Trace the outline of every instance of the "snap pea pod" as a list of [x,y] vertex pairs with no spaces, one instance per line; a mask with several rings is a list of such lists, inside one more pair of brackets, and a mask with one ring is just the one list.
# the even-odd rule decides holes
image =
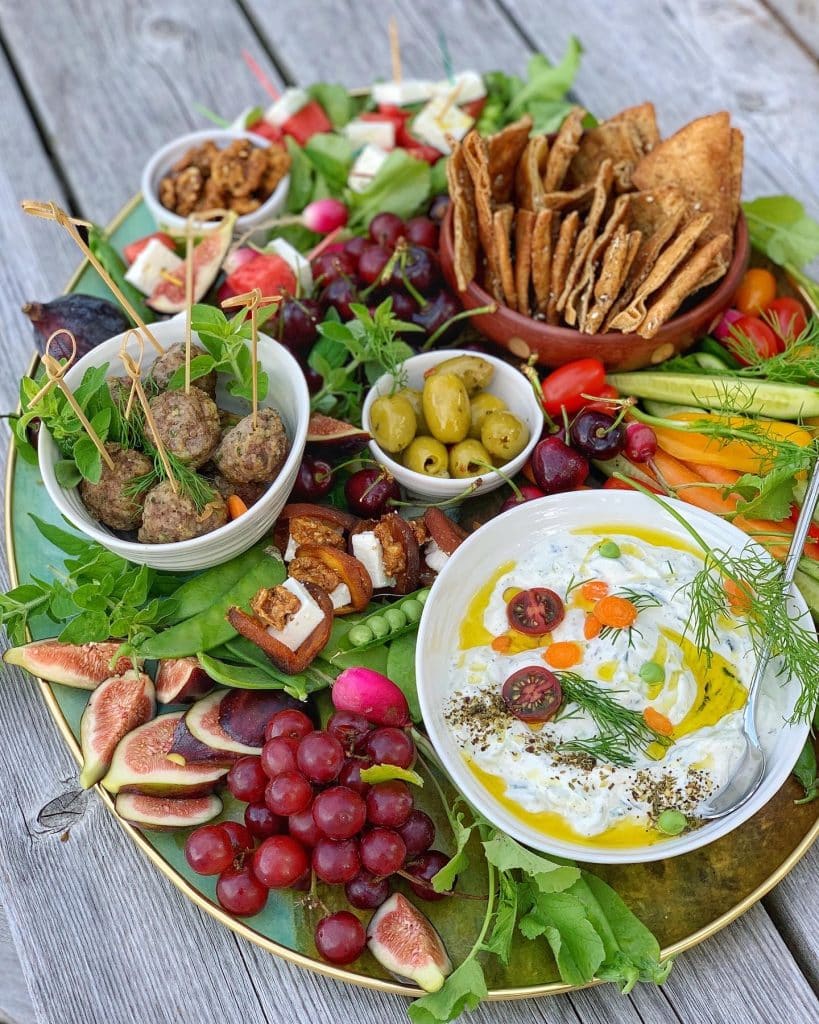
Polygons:
[[265,539],[228,562],[207,569],[183,584],[171,595],[176,603],[176,611],[168,620],[169,625],[181,622],[209,608],[214,601],[239,581],[265,558],[265,551],[269,542]]
[[416,630],[421,617],[423,606],[429,595],[429,588],[423,588],[384,608],[370,614],[357,622],[350,629],[343,642],[348,651],[353,650],[358,652],[387,643],[398,637]]
[[252,597],[263,587],[273,587],[283,582],[286,575],[284,563],[278,553],[274,556],[269,549],[268,555],[241,579],[211,603],[206,609],[144,641],[137,652],[139,656],[150,659],[176,658],[196,655],[199,651],[207,651],[235,637],[237,632],[226,618],[229,608],[235,606],[247,608]]
[[227,687],[251,690],[271,690],[282,689],[298,700],[305,700],[312,693],[330,686],[333,681],[333,677],[312,669],[300,674],[288,675],[277,670],[271,665],[266,673],[254,667],[232,664],[213,657],[203,652],[198,652],[197,658],[201,666],[211,679]]

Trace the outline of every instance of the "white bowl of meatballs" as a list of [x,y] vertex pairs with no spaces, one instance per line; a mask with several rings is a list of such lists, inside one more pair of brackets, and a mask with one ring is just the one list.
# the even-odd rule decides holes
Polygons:
[[[58,510],[83,534],[129,561],[169,571],[186,571],[204,568],[229,560],[255,543],[273,526],[292,489],[305,446],[310,405],[306,380],[296,360],[280,343],[260,335],[257,360],[270,379],[267,395],[260,401],[257,420],[253,423],[248,403],[229,394],[223,375],[210,374],[193,382],[189,392],[166,389],[171,375],[184,361],[184,314],[151,326],[152,333],[165,350],[162,355],[145,343],[141,378],[146,382],[150,408],[166,448],[210,490],[207,502],[195,504],[184,487],[175,492],[167,479],[137,491],[134,483],[154,470],[154,460],[141,451],[106,442],[113,469],[103,462],[101,480],[94,485],[83,479],[79,487],[62,487],[54,469],[62,454],[46,429],[39,436],[39,466],[48,493]],[[77,362],[65,375],[66,385],[75,390],[88,368],[108,363],[109,388],[131,389],[119,353],[124,334],[102,343]],[[230,521],[227,498],[235,494],[248,508]],[[202,352],[194,333],[195,354]]]

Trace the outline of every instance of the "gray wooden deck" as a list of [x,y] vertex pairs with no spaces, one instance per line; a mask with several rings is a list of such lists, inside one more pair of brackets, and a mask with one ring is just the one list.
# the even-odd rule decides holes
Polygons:
[[[173,135],[202,125],[196,102],[228,115],[264,98],[239,55],[248,47],[274,82],[307,82],[321,78],[359,85],[389,71],[384,25],[392,12],[398,16],[406,73],[440,73],[438,29],[445,29],[455,66],[520,70],[533,48],[556,58],[573,32],[587,47],[576,93],[592,110],[603,115],[651,97],[666,131],[701,113],[727,106],[746,133],[746,195],[793,191],[819,215],[819,67],[819,17],[816,0],[681,0],[671,3],[580,0],[400,0],[382,6],[358,0],[169,0],[0,0],[0,286],[1,404],[4,411],[16,402],[16,381],[31,356],[31,335],[18,307],[27,299],[47,299],[60,290],[77,260],[74,250],[18,211],[22,197],[51,198],[96,221],[106,222],[137,189],[141,167],[152,150]],[[30,680],[5,670],[0,697],[0,1021],[58,1024],[158,1024],[171,1021],[228,1024],[346,1020],[358,1024],[404,1021],[403,1000],[338,984],[288,965],[238,938],[195,908],[136,851],[92,793],[58,832],[46,831],[36,820],[41,807],[74,786],[75,767]],[[814,849],[778,888],[726,931],[681,958],[663,989],[640,987],[624,999],[608,986],[539,1001],[487,1005],[474,1014],[475,1022],[622,1022],[626,1024],[777,1021],[788,1024],[819,1021],[819,933],[814,912],[819,888],[819,851]]]

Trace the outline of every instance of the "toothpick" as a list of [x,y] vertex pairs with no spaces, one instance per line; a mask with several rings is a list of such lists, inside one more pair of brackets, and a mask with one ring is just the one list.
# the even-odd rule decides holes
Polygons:
[[246,308],[250,314],[251,330],[252,414],[252,424],[255,429],[258,425],[258,361],[257,357],[258,345],[258,326],[257,319],[258,309],[271,305],[280,301],[281,295],[263,297],[259,288],[254,288],[249,292],[226,299],[221,304],[223,309],[242,307]]
[[163,353],[164,349],[135,310],[125,295],[84,241],[76,226],[92,227],[89,222],[76,218],[69,217],[67,213],[53,202],[48,203],[30,200],[25,200],[20,204],[25,213],[44,219],[52,220],[65,229],[106,284],[133,321],[159,354]]
[[393,81],[400,84],[402,80],[402,69],[398,26],[396,17],[392,15],[388,27]]
[[449,93],[442,108],[436,116],[436,121],[441,122],[444,118],[449,110],[456,101],[463,85],[463,81],[461,81]]
[[[136,394],[142,408],[146,423],[151,433],[153,442],[162,463],[165,474],[171,485],[172,490],[175,494],[179,492],[178,484],[172,470],[165,446],[160,436],[157,425],[152,413],[140,379],[144,343],[139,333],[134,330],[129,330],[126,334],[120,347],[120,359],[126,372],[132,381],[132,389]],[[136,340],[139,351],[139,358],[136,362],[126,350],[133,335]]]
[[[64,328],[60,328],[52,333],[47,340],[42,361],[49,382],[33,398],[29,404],[35,404],[54,386],[60,389],[91,440],[110,470],[114,470],[114,463],[104,444],[94,429],[63,377],[72,364],[76,356],[76,340],[72,332]],[[67,336],[71,345],[71,354],[63,365],[49,353],[50,347],[55,338],[61,335]]]
[[256,61],[247,49],[242,49],[242,56],[247,66],[271,98],[275,101],[280,98],[279,90],[272,84]]
[[190,366],[191,362],[191,331],[193,288],[193,226],[190,215],[186,220],[185,239],[186,244],[185,253],[185,297],[186,311],[185,334],[185,394],[190,394],[191,378]]

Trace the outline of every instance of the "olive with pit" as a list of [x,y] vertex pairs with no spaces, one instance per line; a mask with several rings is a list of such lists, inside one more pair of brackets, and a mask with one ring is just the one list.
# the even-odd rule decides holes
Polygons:
[[529,439],[529,431],[527,426],[515,415],[507,411],[496,411],[488,414],[483,423],[481,431],[481,440],[488,453],[502,462],[507,462],[516,457],[525,447]]
[[432,436],[443,443],[456,443],[465,439],[471,423],[470,402],[466,387],[461,378],[453,374],[442,374],[436,373],[425,380],[422,396],[423,414]]
[[392,455],[403,451],[412,441],[416,434],[417,427],[415,411],[407,398],[398,394],[379,397],[374,401],[370,410],[370,429],[377,444]]
[[477,355],[459,355],[446,360],[436,366],[431,374],[453,374],[462,380],[470,397],[487,387],[491,381],[494,373],[494,368],[488,361]]
[[397,392],[397,396],[405,398],[410,402],[415,412],[417,429],[416,431],[417,435],[426,435],[430,433],[424,417],[421,391],[409,388],[405,388]]
[[449,469],[451,477],[458,478],[464,478],[477,476],[491,468],[491,457],[483,445],[476,439],[469,438],[453,446],[449,452]]
[[468,437],[480,440],[481,436],[481,429],[484,421],[490,412],[506,410],[506,405],[500,397],[488,392],[482,392],[471,398],[471,423]]
[[414,439],[403,454],[403,463],[407,469],[429,476],[445,478],[449,476],[448,467],[448,452],[443,443],[430,436],[421,436]]

